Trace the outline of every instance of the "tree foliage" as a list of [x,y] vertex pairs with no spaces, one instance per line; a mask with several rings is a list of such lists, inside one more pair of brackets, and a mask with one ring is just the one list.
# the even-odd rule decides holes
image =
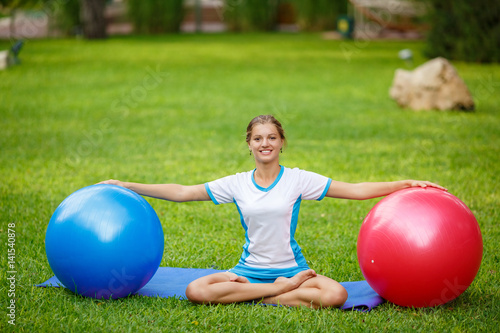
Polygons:
[[295,5],[298,18],[298,22],[302,29],[317,31],[336,29],[336,21],[339,15],[347,13],[347,1],[337,0],[292,0]]
[[279,0],[226,0],[224,10],[224,19],[230,30],[237,31],[270,31],[275,29]]
[[178,32],[180,31],[180,26],[184,17],[184,13],[183,0],[128,0],[127,2],[129,15],[134,26],[136,32],[148,34],[155,33]]
[[500,1],[480,0],[473,1],[465,0],[421,0],[430,4],[429,20],[431,27],[427,37],[426,55],[430,57],[441,56],[445,58],[475,62],[500,62]]

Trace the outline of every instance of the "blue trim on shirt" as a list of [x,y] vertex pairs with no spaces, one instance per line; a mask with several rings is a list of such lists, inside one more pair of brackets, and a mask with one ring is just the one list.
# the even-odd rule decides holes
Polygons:
[[250,245],[250,241],[248,237],[248,228],[246,224],[242,213],[235,199],[233,197],[233,201],[237,208],[238,212],[240,216],[240,222],[245,232],[245,238],[246,242],[243,246],[243,252],[240,258],[239,262],[243,264],[244,264],[250,253],[248,249]]
[[299,245],[296,241],[294,237],[298,223],[298,219],[301,201],[301,196],[299,196],[294,204],[292,212],[290,227],[290,246],[294,254],[294,258],[298,266],[307,266],[306,260],[302,254],[301,249]]
[[258,189],[261,191],[265,192],[269,192],[271,189],[275,187],[281,178],[284,172],[285,167],[280,165],[281,169],[279,174],[275,180],[269,187],[265,188],[258,185],[255,180],[254,175],[256,169],[253,170],[251,177],[253,183],[256,187]]
[[321,201],[324,198],[328,191],[332,181],[333,180],[329,178],[326,186],[322,194],[317,200],[317,201]]
[[205,183],[205,188],[209,196],[214,203],[214,204],[219,205],[219,203],[215,198],[209,187],[208,183]]

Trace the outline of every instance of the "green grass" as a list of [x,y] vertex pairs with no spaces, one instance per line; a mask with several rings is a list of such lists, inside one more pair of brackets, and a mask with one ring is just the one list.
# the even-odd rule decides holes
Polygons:
[[[0,331],[38,332],[51,331],[79,332],[222,331],[377,331],[382,330],[471,332],[496,330],[499,323],[499,243],[500,195],[498,190],[500,169],[500,65],[454,63],[475,97],[477,112],[414,112],[400,109],[387,95],[396,68],[405,66],[397,57],[398,50],[409,47],[417,54],[416,65],[426,61],[419,54],[424,45],[418,42],[347,42],[322,40],[318,35],[182,35],[148,38],[114,38],[106,41],[60,40],[28,41],[22,51],[22,65],[0,72],[0,203],[2,268],[7,267],[8,223],[16,223],[16,327],[7,324],[6,307],[9,301],[6,269],[2,269],[0,290],[1,305]],[[77,189],[108,178],[151,183],[160,182],[195,184],[254,168],[244,141],[245,127],[253,116],[274,113],[283,123],[290,142],[280,161],[288,167],[299,167],[348,182],[394,180],[406,178],[428,179],[444,185],[470,207],[480,224],[484,242],[484,255],[480,271],[469,289],[453,302],[436,308],[408,309],[385,303],[370,313],[280,308],[241,305],[199,306],[180,300],[134,297],[113,301],[99,301],[78,297],[65,290],[32,287],[53,275],[45,257],[44,236],[51,215],[60,202]],[[229,269],[237,263],[244,240],[236,209],[231,205],[216,206],[209,202],[178,204],[148,198],[160,217],[166,238],[162,266]],[[312,268],[341,282],[363,279],[356,257],[356,238],[363,218],[379,199],[360,202],[328,199],[321,202],[303,202],[297,238]],[[0,41],[0,49],[5,49],[9,43]]]

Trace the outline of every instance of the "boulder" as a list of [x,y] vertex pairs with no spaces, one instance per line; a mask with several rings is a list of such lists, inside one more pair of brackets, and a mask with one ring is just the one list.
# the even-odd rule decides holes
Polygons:
[[9,51],[0,51],[0,70],[3,70],[7,68],[9,64]]
[[438,57],[425,63],[411,71],[400,69],[396,70],[392,86],[390,89],[390,96],[402,107],[409,108],[415,110],[463,110],[470,111],[474,110],[474,102],[471,94],[465,83],[460,77],[455,69],[448,60]]

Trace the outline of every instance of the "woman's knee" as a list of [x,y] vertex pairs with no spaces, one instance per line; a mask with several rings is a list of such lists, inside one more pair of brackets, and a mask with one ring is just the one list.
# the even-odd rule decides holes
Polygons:
[[348,294],[345,288],[339,283],[327,277],[319,276],[318,283],[317,287],[321,290],[321,307],[339,307],[343,305],[346,301],[348,297]]
[[208,303],[213,301],[213,296],[210,290],[210,285],[215,283],[226,282],[230,281],[233,273],[223,272],[225,273],[217,273],[199,278],[191,282],[187,287],[185,292],[186,296],[191,302],[201,304]]
[[346,289],[341,286],[339,287],[341,288],[336,288],[328,291],[324,293],[321,299],[322,301],[322,307],[339,307],[343,305],[346,301],[348,297],[348,293],[347,293]]
[[200,288],[196,282],[197,281],[192,281],[187,287],[185,293],[189,301],[200,304],[205,302],[206,298],[206,297],[203,292],[203,288]]

